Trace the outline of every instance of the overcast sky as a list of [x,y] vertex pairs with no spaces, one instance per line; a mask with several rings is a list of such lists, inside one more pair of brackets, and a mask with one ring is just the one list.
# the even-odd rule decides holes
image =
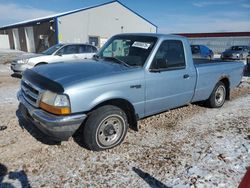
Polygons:
[[[119,0],[125,5],[152,22],[159,27],[159,33],[173,33],[208,32],[220,32],[243,31],[250,31],[250,0],[154,0]],[[0,0],[0,27],[5,25],[35,18],[63,12],[95,5],[110,1],[100,0]]]

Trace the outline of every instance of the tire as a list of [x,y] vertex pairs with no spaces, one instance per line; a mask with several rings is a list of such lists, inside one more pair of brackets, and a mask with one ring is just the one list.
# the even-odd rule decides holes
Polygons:
[[207,105],[212,108],[219,108],[223,106],[225,102],[226,96],[226,88],[224,83],[220,81],[220,82],[217,83],[210,96],[208,100],[207,101]]
[[83,142],[86,147],[91,150],[98,151],[104,150],[106,149],[110,149],[120,144],[121,144],[125,137],[128,129],[128,122],[127,117],[124,111],[119,108],[115,106],[110,105],[106,105],[99,108],[91,112],[83,128]]

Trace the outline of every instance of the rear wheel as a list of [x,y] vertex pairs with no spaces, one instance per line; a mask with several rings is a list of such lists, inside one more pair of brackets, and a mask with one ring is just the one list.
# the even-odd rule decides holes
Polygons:
[[91,150],[98,151],[99,151],[112,148],[120,144],[124,139],[126,135],[128,127],[128,124],[127,117],[124,111],[119,108],[115,106],[110,105],[106,105],[99,108],[93,111],[89,116],[83,128],[83,141],[86,147]]
[[221,107],[225,103],[226,95],[226,88],[224,83],[220,81],[221,82],[218,82],[213,90],[213,91],[208,100],[207,101],[208,106],[212,107],[213,108],[217,108]]

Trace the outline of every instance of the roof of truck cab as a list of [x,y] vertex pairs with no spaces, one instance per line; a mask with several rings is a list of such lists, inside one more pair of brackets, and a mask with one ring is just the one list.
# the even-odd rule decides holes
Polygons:
[[177,35],[169,34],[153,33],[121,33],[123,34],[114,35],[117,36],[121,36],[126,35],[124,36],[128,35],[143,36],[148,36],[160,38],[172,38],[176,39],[177,38],[182,39],[187,37]]

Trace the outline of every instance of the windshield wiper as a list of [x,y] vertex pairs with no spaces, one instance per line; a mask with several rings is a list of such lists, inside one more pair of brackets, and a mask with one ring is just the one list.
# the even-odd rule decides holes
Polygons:
[[119,59],[115,57],[104,57],[106,56],[102,57],[107,60],[110,60],[119,64],[121,64],[127,67],[132,67],[130,65]]

